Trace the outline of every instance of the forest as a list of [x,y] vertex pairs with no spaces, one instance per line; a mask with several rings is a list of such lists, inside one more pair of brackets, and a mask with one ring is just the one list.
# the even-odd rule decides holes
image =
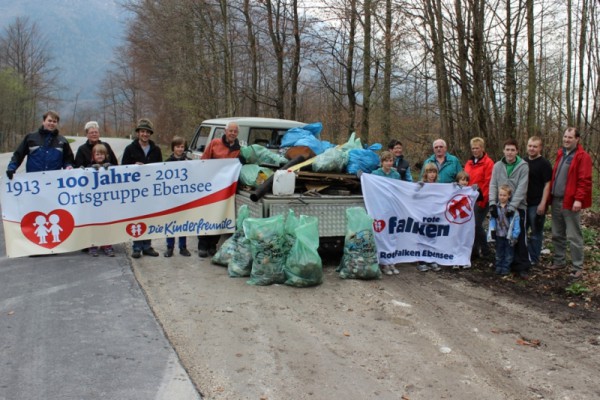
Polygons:
[[[98,109],[74,109],[73,116],[61,122],[61,132],[69,135],[81,130],[86,120],[95,119],[101,123],[104,136],[129,136],[137,118],[150,117],[156,126],[154,140],[166,144],[175,133],[189,138],[197,125],[206,118],[232,116],[255,116],[285,118],[308,122],[322,121],[324,128],[322,138],[338,144],[344,142],[355,131],[364,144],[381,143],[385,146],[390,139],[400,139],[411,162],[422,160],[431,153],[431,142],[440,136],[448,142],[449,151],[465,161],[470,154],[469,139],[477,135],[485,139],[487,150],[494,159],[501,157],[501,144],[509,137],[517,138],[524,154],[526,139],[536,134],[545,140],[544,155],[552,160],[567,126],[579,128],[583,145],[593,158],[597,177],[600,166],[600,84],[599,1],[590,0],[261,0],[126,0],[122,6],[134,16],[128,25],[126,37],[98,92]],[[61,72],[52,67],[43,28],[26,17],[20,17],[0,32],[0,147],[9,152],[25,134],[38,126],[42,112],[58,103],[60,96],[53,78]]]

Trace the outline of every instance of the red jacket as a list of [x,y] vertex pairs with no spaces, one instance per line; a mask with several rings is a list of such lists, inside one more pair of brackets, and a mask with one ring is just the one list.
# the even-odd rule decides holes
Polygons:
[[[583,150],[582,146],[578,144],[573,158],[569,167],[563,202],[563,209],[571,209],[576,200],[580,201],[582,205],[582,209],[591,207],[592,203],[592,160],[588,153]],[[562,147],[558,152],[556,160],[553,169],[551,187],[553,187],[558,166],[563,156],[564,150]],[[549,201],[551,204],[551,197]]]
[[216,138],[211,141],[205,149],[200,159],[211,159],[234,158],[238,158],[240,154],[240,146],[237,138],[233,144],[226,143],[224,134],[221,138]]
[[489,188],[494,162],[485,152],[483,156],[477,163],[473,162],[474,158],[472,157],[466,162],[464,169],[469,175],[469,184],[472,185],[477,184],[480,189],[483,196],[483,199],[477,202],[477,205],[482,208],[486,207],[489,201]]

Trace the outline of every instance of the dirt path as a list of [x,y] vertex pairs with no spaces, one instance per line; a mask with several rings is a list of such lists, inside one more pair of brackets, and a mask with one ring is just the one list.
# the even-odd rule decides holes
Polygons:
[[515,298],[476,286],[459,276],[473,272],[418,273],[410,264],[402,267],[400,276],[374,281],[341,280],[332,266],[325,267],[325,282],[317,288],[298,289],[281,285],[258,287],[247,285],[244,278],[229,278],[225,268],[212,265],[194,255],[188,259],[177,255],[171,259],[144,257],[133,262],[135,272],[158,319],[200,392],[207,399],[478,399],[600,399],[599,320],[595,314],[582,318],[554,304],[528,304],[527,298]]

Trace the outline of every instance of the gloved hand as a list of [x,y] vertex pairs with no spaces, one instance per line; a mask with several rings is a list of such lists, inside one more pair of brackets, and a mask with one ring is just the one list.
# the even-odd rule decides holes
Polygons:
[[517,239],[511,239],[509,243],[511,247],[514,247],[517,243]]
[[479,191],[479,187],[478,184],[474,184],[471,186],[473,190],[478,191]]
[[13,170],[8,169],[6,172],[6,174],[10,181],[11,180],[12,180],[15,173],[15,171]]
[[498,210],[497,205],[490,205],[490,210],[489,210],[491,217],[496,218],[498,218]]
[[92,167],[93,168],[96,170],[99,170],[101,166],[100,164],[93,164]]
[[105,163],[101,166],[103,166],[105,170],[109,170],[107,169],[109,168],[111,164],[109,163]]
[[515,212],[513,209],[508,209],[506,212],[507,219],[508,218],[512,218],[514,216]]

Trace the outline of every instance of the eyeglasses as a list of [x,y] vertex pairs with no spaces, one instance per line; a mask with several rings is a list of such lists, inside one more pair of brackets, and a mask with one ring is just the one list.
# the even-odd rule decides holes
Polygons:
[[443,148],[445,147],[443,146],[435,146],[434,149]]

